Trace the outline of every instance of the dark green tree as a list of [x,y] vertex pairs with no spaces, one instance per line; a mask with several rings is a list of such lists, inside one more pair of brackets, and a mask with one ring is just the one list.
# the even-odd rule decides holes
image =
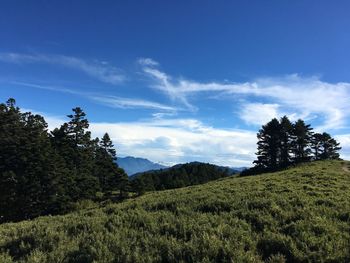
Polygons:
[[302,120],[300,118],[293,126],[293,139],[291,147],[292,147],[292,151],[294,155],[294,162],[298,163],[303,162],[309,161],[310,159],[311,150],[310,146],[312,137],[312,131],[313,129]]
[[133,191],[140,194],[146,191],[162,190],[166,189],[170,189],[193,185],[205,183],[209,181],[214,180],[225,177],[229,176],[234,172],[227,169],[210,164],[195,162],[185,164],[177,165],[170,168],[146,172],[135,175],[131,180],[131,186]]
[[17,220],[32,218],[39,215],[51,213],[57,205],[55,200],[59,190],[57,182],[61,175],[62,171],[55,166],[55,157],[54,152],[51,146],[47,131],[47,125],[42,116],[26,113],[21,113],[18,107],[16,107],[14,99],[10,99],[7,103],[0,105],[0,211],[0,221]]
[[88,130],[89,124],[82,109],[78,107],[73,109],[73,114],[67,116],[71,119],[59,128],[54,129],[50,135],[47,130],[47,125],[43,117],[29,112],[23,114],[16,105],[14,98],[9,100],[5,103],[0,104],[0,222],[22,220],[42,215],[63,213],[69,211],[77,201],[84,199],[94,199],[101,186],[104,192],[118,191],[122,197],[127,196],[128,186],[128,178],[122,169],[118,168],[115,162],[116,154],[109,136],[105,134],[101,140],[91,138],[91,134]]
[[280,161],[279,166],[283,168],[289,166],[292,161],[291,154],[292,135],[293,131],[293,125],[290,121],[287,116],[283,116],[280,121]]
[[257,135],[258,139],[258,145],[257,160],[254,161],[255,164],[262,169],[269,169],[273,170],[277,169],[279,165],[279,161],[281,154],[281,134],[280,129],[281,131],[281,126],[278,120],[274,118],[260,129]]
[[311,158],[314,160],[320,160],[320,155],[322,152],[322,148],[321,143],[323,139],[323,135],[320,133],[314,133],[312,136],[310,143],[310,146],[313,157]]
[[339,151],[341,148],[339,143],[327,133],[325,132],[323,133],[322,134],[320,139],[320,143],[319,143],[321,151],[319,155],[319,159],[339,159]]
[[102,191],[109,194],[114,191],[118,191],[120,192],[123,186],[125,178],[128,182],[128,177],[122,169],[118,168],[116,161],[117,157],[116,156],[116,151],[112,142],[108,134],[106,132],[99,142],[99,146],[97,149],[96,153],[95,174],[99,179]]
[[73,202],[83,199],[93,199],[98,191],[100,190],[99,179],[94,175],[95,165],[95,153],[97,145],[96,140],[91,140],[91,132],[87,130],[89,126],[88,120],[86,119],[86,115],[82,109],[78,107],[72,109],[74,114],[68,115],[70,121],[62,125],[59,129],[55,129],[52,133],[52,143],[59,154],[63,158],[70,173],[69,177],[65,179],[63,183],[66,184],[67,193],[69,193],[69,199]]
[[77,107],[71,110],[75,113],[67,117],[71,119],[67,124],[67,135],[73,145],[74,152],[72,157],[73,163],[73,173],[75,177],[76,194],[75,199],[93,199],[97,193],[100,189],[98,178],[94,176],[94,159],[95,155],[94,151],[96,147],[96,141],[91,140],[91,132],[86,130],[90,127],[87,118],[86,120],[86,115],[80,107]]

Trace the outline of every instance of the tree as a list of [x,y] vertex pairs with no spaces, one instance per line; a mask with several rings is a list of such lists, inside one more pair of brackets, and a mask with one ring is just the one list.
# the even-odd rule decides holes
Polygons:
[[47,128],[47,124],[42,116],[33,114],[29,112],[23,113],[18,108],[14,99],[10,99],[5,103],[0,104],[0,222],[15,221],[32,218],[41,215],[64,213],[70,210],[75,202],[84,199],[94,199],[101,186],[104,192],[111,191],[120,191],[120,196],[127,197],[128,185],[128,178],[122,169],[118,168],[115,162],[116,158],[116,153],[108,134],[105,134],[101,140],[91,138],[91,134],[88,130],[89,124],[84,111],[78,107],[73,109],[73,114],[69,115],[70,120],[54,130],[49,134]]
[[311,126],[306,124],[303,120],[299,120],[292,124],[286,115],[280,119],[280,122],[275,118],[266,124],[262,126],[257,135],[258,139],[258,145],[257,160],[254,161],[255,166],[241,173],[241,175],[251,175],[287,167],[291,164],[295,163],[306,162],[311,160],[330,159],[339,159],[339,155],[338,151],[341,149],[338,142],[327,133],[313,133]]
[[86,119],[86,115],[80,107],[76,107],[71,110],[75,113],[67,116],[70,119],[68,123],[64,123],[59,129],[55,129],[52,133],[52,142],[59,154],[63,158],[70,173],[70,174],[65,183],[69,184],[65,186],[68,191],[70,200],[73,202],[83,199],[91,199],[95,197],[96,192],[100,190],[99,180],[94,176],[95,152],[97,142],[95,140],[91,140],[91,132],[87,130],[89,126],[88,120]]
[[324,132],[321,137],[320,139],[321,153],[319,154],[319,158],[322,159],[339,159],[339,154],[338,152],[341,148],[339,143],[333,138],[328,133]]
[[294,155],[294,162],[298,163],[303,162],[311,160],[310,159],[311,150],[309,146],[310,146],[312,135],[312,129],[310,125],[306,125],[304,121],[300,119],[293,125],[293,132],[292,151]]
[[164,169],[145,172],[136,175],[131,178],[131,186],[133,191],[139,194],[145,191],[149,191],[169,189],[177,188],[186,186],[199,184],[207,182],[213,180],[225,177],[232,175],[233,172],[228,169],[224,169],[220,167],[210,164],[195,162],[185,164],[177,165],[170,168]]
[[280,135],[281,126],[278,120],[274,118],[260,129],[257,135],[258,139],[258,145],[257,160],[253,162],[259,167],[263,169],[267,168],[273,170],[277,169],[279,164],[279,160],[281,155],[281,139]]
[[316,160],[320,160],[320,155],[322,152],[322,148],[321,143],[323,139],[323,135],[320,133],[314,133],[312,136],[310,143],[310,147],[313,155],[313,159]]
[[118,168],[116,161],[116,151],[112,142],[108,134],[106,132],[99,142],[99,146],[96,152],[95,174],[99,179],[102,191],[109,194],[113,191],[123,191],[124,188],[121,186],[125,183],[124,180],[128,181],[128,177],[122,169]]
[[15,100],[11,99],[6,102],[8,103],[0,105],[0,193],[0,221],[6,221],[11,220],[15,221],[35,217],[39,215],[48,214],[55,207],[56,197],[58,191],[57,178],[61,176],[60,171],[56,169],[54,162],[54,153],[51,146],[47,131],[47,125],[43,117],[29,113],[21,113],[18,107],[15,106]]
[[280,146],[281,150],[280,151],[281,154],[280,159],[280,167],[285,167],[289,166],[292,161],[291,156],[292,132],[293,134],[293,125],[290,121],[287,116],[283,116],[280,121]]

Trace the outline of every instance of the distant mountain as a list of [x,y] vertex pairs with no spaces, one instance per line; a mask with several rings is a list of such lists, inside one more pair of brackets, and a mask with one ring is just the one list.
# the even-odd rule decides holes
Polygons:
[[144,158],[140,158],[128,156],[126,157],[118,157],[117,162],[118,166],[124,169],[126,173],[130,176],[134,175],[134,174],[143,172],[151,170],[157,170],[165,168],[167,168],[167,166],[152,162],[149,160]]
[[237,172],[241,172],[249,168],[247,167],[231,167],[229,168]]

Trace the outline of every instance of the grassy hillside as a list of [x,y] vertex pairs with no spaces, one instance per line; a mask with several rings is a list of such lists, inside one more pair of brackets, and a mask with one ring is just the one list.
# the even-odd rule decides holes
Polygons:
[[228,178],[206,184],[173,190],[150,193],[138,198],[119,204],[111,204],[104,207],[89,209],[63,216],[42,217],[32,221],[0,225],[0,262],[166,262],[265,262],[350,262],[350,163],[338,161],[325,161],[306,164],[286,171],[252,177]]

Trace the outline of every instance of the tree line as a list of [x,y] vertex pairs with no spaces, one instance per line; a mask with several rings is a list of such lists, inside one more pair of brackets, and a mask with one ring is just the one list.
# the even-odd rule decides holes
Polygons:
[[109,196],[116,191],[121,199],[125,195],[128,185],[128,177],[123,170],[116,165],[116,152],[107,132],[102,138],[92,138],[89,130],[88,132],[89,123],[83,110],[78,107],[73,109],[73,113],[68,115],[69,121],[49,133],[47,124],[42,116],[28,112],[22,113],[16,104],[14,99],[10,99],[5,103],[0,104],[0,222],[28,219],[42,215],[63,213],[71,210],[75,203],[84,199],[94,199],[99,195]]
[[340,144],[326,132],[321,133],[313,132],[313,128],[300,119],[293,123],[289,119],[286,115],[279,120],[275,118],[262,126],[257,135],[258,140],[257,145],[257,159],[253,162],[255,166],[242,172],[241,175],[257,174],[263,172],[274,171],[285,168],[291,165],[311,161],[329,159],[339,159]]
[[[127,197],[130,191],[140,194],[146,191],[170,189],[203,183],[231,175],[231,171],[214,165],[199,163],[189,163],[158,171],[152,171],[140,174],[130,181],[124,170],[118,167],[116,163],[116,151],[107,132],[102,138],[92,138],[85,112],[79,107],[72,109],[73,113],[67,116],[69,120],[50,132],[47,124],[42,116],[28,112],[21,112],[14,99],[10,99],[5,103],[0,104],[0,222],[17,221],[44,215],[65,213],[72,210],[77,202],[88,199],[98,201],[111,198],[120,200]],[[307,161],[339,158],[339,143],[327,133],[314,133],[310,125],[305,124],[304,120],[299,120],[293,123],[285,116],[279,120],[273,119],[262,127],[257,134],[258,140],[258,147],[257,158],[254,162],[255,166],[241,173],[241,175],[246,175],[282,169],[294,164]]]
[[232,175],[235,171],[228,168],[214,165],[208,163],[193,162],[189,163],[176,165],[170,168],[158,170],[149,171],[137,174],[132,177],[131,184],[132,189],[139,195],[147,191],[155,191],[161,190],[178,188],[193,185],[206,183],[206,182],[226,177]]

